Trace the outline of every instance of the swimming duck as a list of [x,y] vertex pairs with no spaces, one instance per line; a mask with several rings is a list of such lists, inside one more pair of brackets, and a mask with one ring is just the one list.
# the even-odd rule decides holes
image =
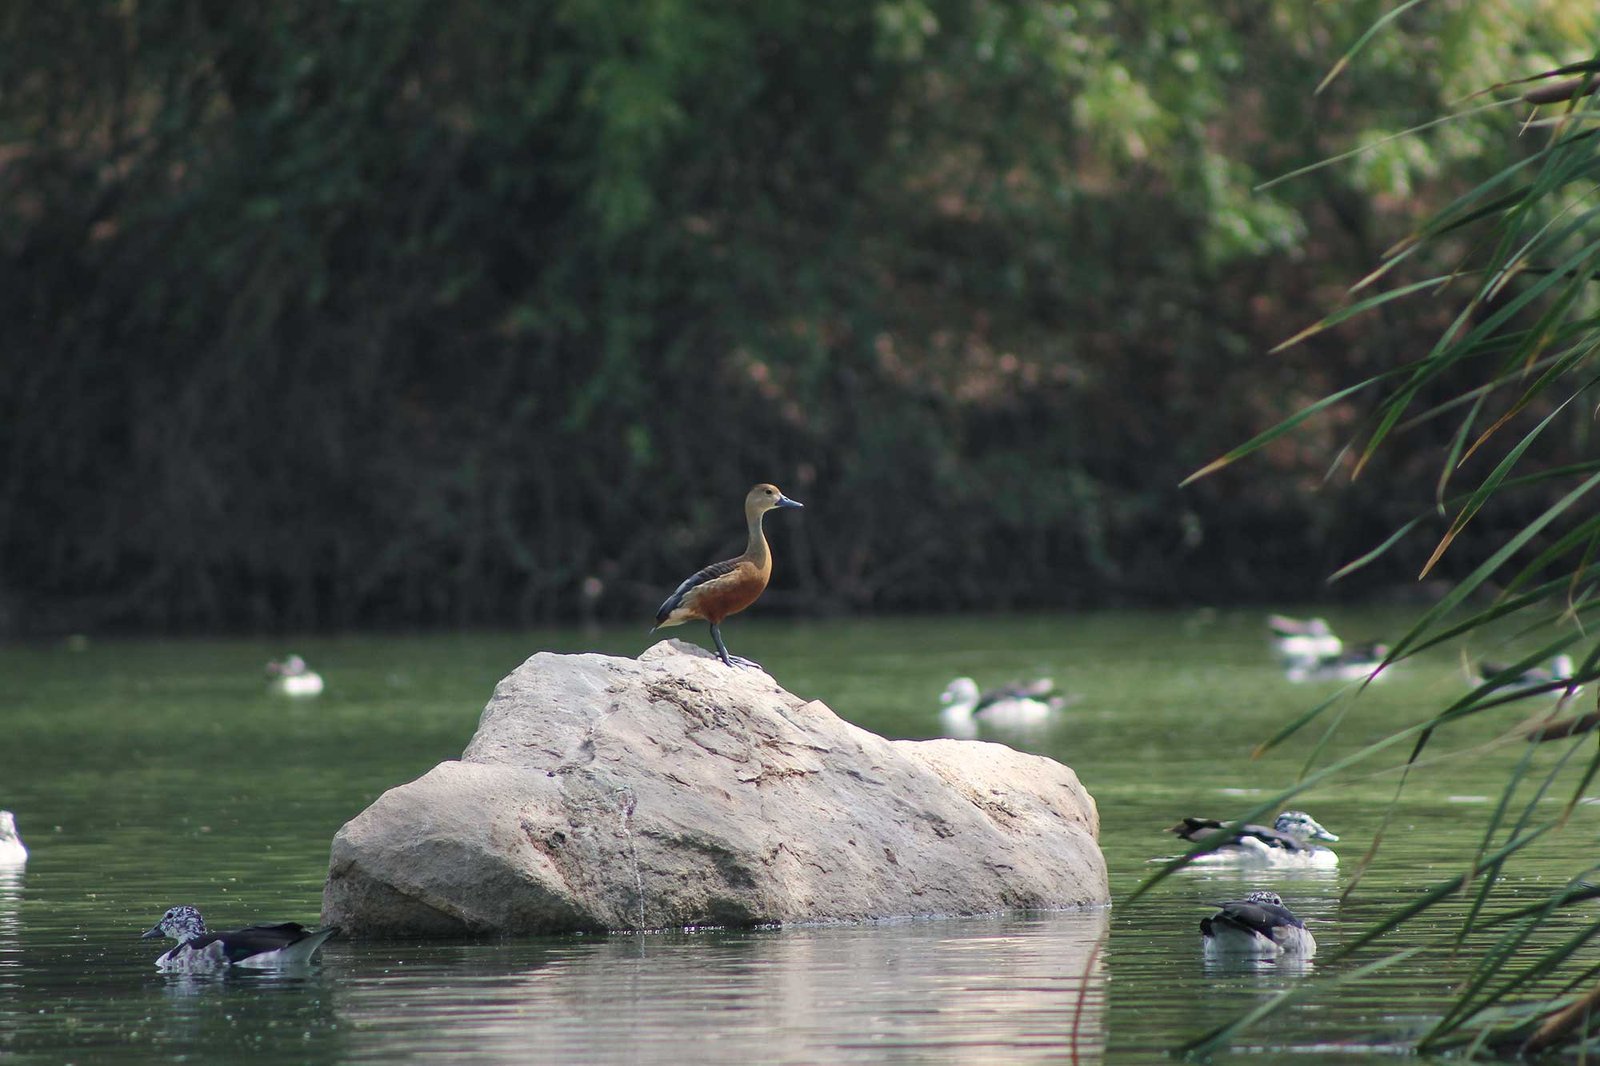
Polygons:
[[323,691],[324,683],[320,674],[310,669],[304,659],[296,654],[291,654],[283,662],[271,661],[266,666],[266,672],[272,679],[268,685],[273,691],[287,696],[306,697],[319,695]]
[[699,619],[708,622],[719,656],[725,665],[759,667],[755,662],[728,654],[719,626],[725,618],[750,606],[763,592],[769,580],[772,567],[770,551],[762,529],[762,520],[765,512],[779,508],[803,508],[802,504],[787,497],[771,483],[755,485],[747,494],[745,508],[748,536],[747,548],[741,556],[709,565],[693,574],[675,589],[657,611],[653,630]]
[[1386,675],[1381,669],[1390,649],[1387,645],[1379,642],[1370,642],[1337,655],[1311,659],[1296,659],[1289,662],[1286,668],[1286,677],[1290,682],[1378,680]]
[[1209,839],[1220,833],[1228,835],[1230,839],[1214,850],[1195,857],[1192,862],[1206,864],[1233,863],[1275,866],[1337,866],[1339,856],[1330,849],[1318,846],[1311,841],[1338,841],[1339,837],[1329,831],[1304,811],[1282,811],[1271,828],[1254,824],[1235,825],[1208,818],[1187,817],[1167,829],[1181,839],[1193,843]]
[[1277,893],[1269,891],[1253,891],[1243,900],[1222,902],[1216,914],[1201,920],[1200,926],[1205,954],[1209,956],[1239,956],[1272,957],[1291,955],[1308,958],[1316,953],[1315,940],[1303,921],[1291,912]]
[[19,837],[13,813],[8,810],[0,810],[0,867],[24,865],[28,857],[28,851]]
[[[1500,686],[1498,692],[1506,694],[1539,690],[1560,697],[1574,695],[1581,690],[1582,685],[1570,685],[1563,687],[1550,687],[1561,682],[1571,680],[1575,672],[1575,665],[1571,655],[1559,654],[1552,659],[1549,668],[1531,667]],[[1477,671],[1481,681],[1488,681],[1510,669],[1510,664],[1486,660],[1479,663]]]
[[1066,702],[1062,697],[1050,695],[1054,687],[1053,679],[1042,678],[1026,683],[1013,682],[982,692],[971,677],[959,677],[950,682],[941,695],[941,715],[946,731],[958,736],[972,736],[978,722],[1006,728],[1019,728],[1038,725],[1044,722]]
[[1279,657],[1289,662],[1300,661],[1312,661],[1340,656],[1343,651],[1342,640],[1334,634],[1326,620],[1320,617],[1301,619],[1271,613],[1266,620],[1273,637],[1274,647]]
[[199,910],[192,906],[183,905],[170,908],[156,925],[141,935],[143,939],[170,937],[179,942],[156,960],[157,969],[170,972],[191,973],[218,972],[234,967],[262,969],[290,968],[307,964],[325,942],[339,931],[334,925],[310,932],[298,923],[260,924],[220,933],[208,932]]

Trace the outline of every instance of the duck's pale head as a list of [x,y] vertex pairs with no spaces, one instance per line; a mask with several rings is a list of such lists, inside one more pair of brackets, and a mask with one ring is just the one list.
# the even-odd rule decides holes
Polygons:
[[297,654],[290,654],[282,662],[275,661],[269,662],[266,666],[266,671],[269,676],[291,677],[305,675],[309,670],[308,665],[304,659]]
[[1281,897],[1277,892],[1265,890],[1257,890],[1249,893],[1246,898],[1247,902],[1260,905],[1285,906]]
[[14,814],[8,810],[0,810],[0,840],[16,839],[18,835]]
[[760,515],[777,508],[804,508],[802,504],[785,496],[776,486],[769,483],[762,483],[754,486],[747,495],[745,507],[748,514]]
[[206,931],[205,923],[198,909],[189,905],[180,905],[169,908],[157,924],[142,934],[141,938],[148,939],[167,937],[183,942],[205,935]]
[[1338,841],[1339,837],[1329,831],[1304,811],[1285,811],[1279,815],[1274,827],[1279,832],[1291,835],[1304,840]]
[[980,692],[976,682],[971,677],[958,677],[951,681],[942,693],[940,699],[941,704],[945,706],[974,706],[978,701]]

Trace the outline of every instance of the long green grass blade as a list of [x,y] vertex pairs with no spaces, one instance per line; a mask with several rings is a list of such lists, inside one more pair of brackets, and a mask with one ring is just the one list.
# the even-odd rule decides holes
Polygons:
[[1405,0],[1405,2],[1381,16],[1369,27],[1334,65],[1313,92],[1319,94],[1347,68],[1352,60],[1377,34],[1411,8],[1422,2],[1422,0]]

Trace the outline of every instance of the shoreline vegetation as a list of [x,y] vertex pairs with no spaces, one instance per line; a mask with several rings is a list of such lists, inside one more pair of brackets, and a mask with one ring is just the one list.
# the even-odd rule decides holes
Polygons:
[[[645,617],[687,565],[727,553],[725,514],[748,484],[773,479],[810,505],[786,530],[766,608],[809,615],[1406,597],[1445,523],[1432,500],[1449,420],[1419,423],[1352,481],[1357,455],[1340,449],[1377,400],[1357,392],[1244,465],[1180,488],[1183,478],[1285,415],[1425,349],[1449,320],[1450,300],[1379,312],[1267,355],[1329,308],[1420,218],[1505,164],[1504,113],[1479,110],[1401,139],[1482,86],[1482,71],[1531,71],[1591,38],[1592,21],[1553,1],[1470,11],[1423,4],[1403,13],[1319,96],[1310,90],[1373,17],[1366,6],[1222,4],[1201,13],[1146,1],[1104,6],[912,2],[680,7],[311,3],[261,8],[105,7],[67,19],[45,4],[11,11],[5,33],[26,41],[0,80],[0,634],[510,625]],[[1549,505],[1552,487],[1533,483],[1476,518],[1432,576],[1444,581]],[[1421,515],[1418,536],[1330,590],[1325,578]],[[1461,252],[1447,239],[1394,267],[1395,285],[1434,275]],[[1263,188],[1272,178],[1360,147],[1350,163]],[[1551,464],[1582,460],[1587,439],[1546,439]]]

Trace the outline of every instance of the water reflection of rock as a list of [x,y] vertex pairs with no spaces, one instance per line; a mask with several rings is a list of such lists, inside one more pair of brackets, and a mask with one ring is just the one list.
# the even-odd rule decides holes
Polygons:
[[925,1061],[959,1063],[1099,1061],[1105,1049],[1105,980],[1101,951],[1110,912],[1093,910],[1022,917],[683,935],[624,936],[543,948],[488,945],[462,948],[451,965],[404,965],[369,975],[348,974],[329,988],[351,1056],[382,1061],[446,1054],[470,1046],[477,1061],[511,1061],[674,1063]]

